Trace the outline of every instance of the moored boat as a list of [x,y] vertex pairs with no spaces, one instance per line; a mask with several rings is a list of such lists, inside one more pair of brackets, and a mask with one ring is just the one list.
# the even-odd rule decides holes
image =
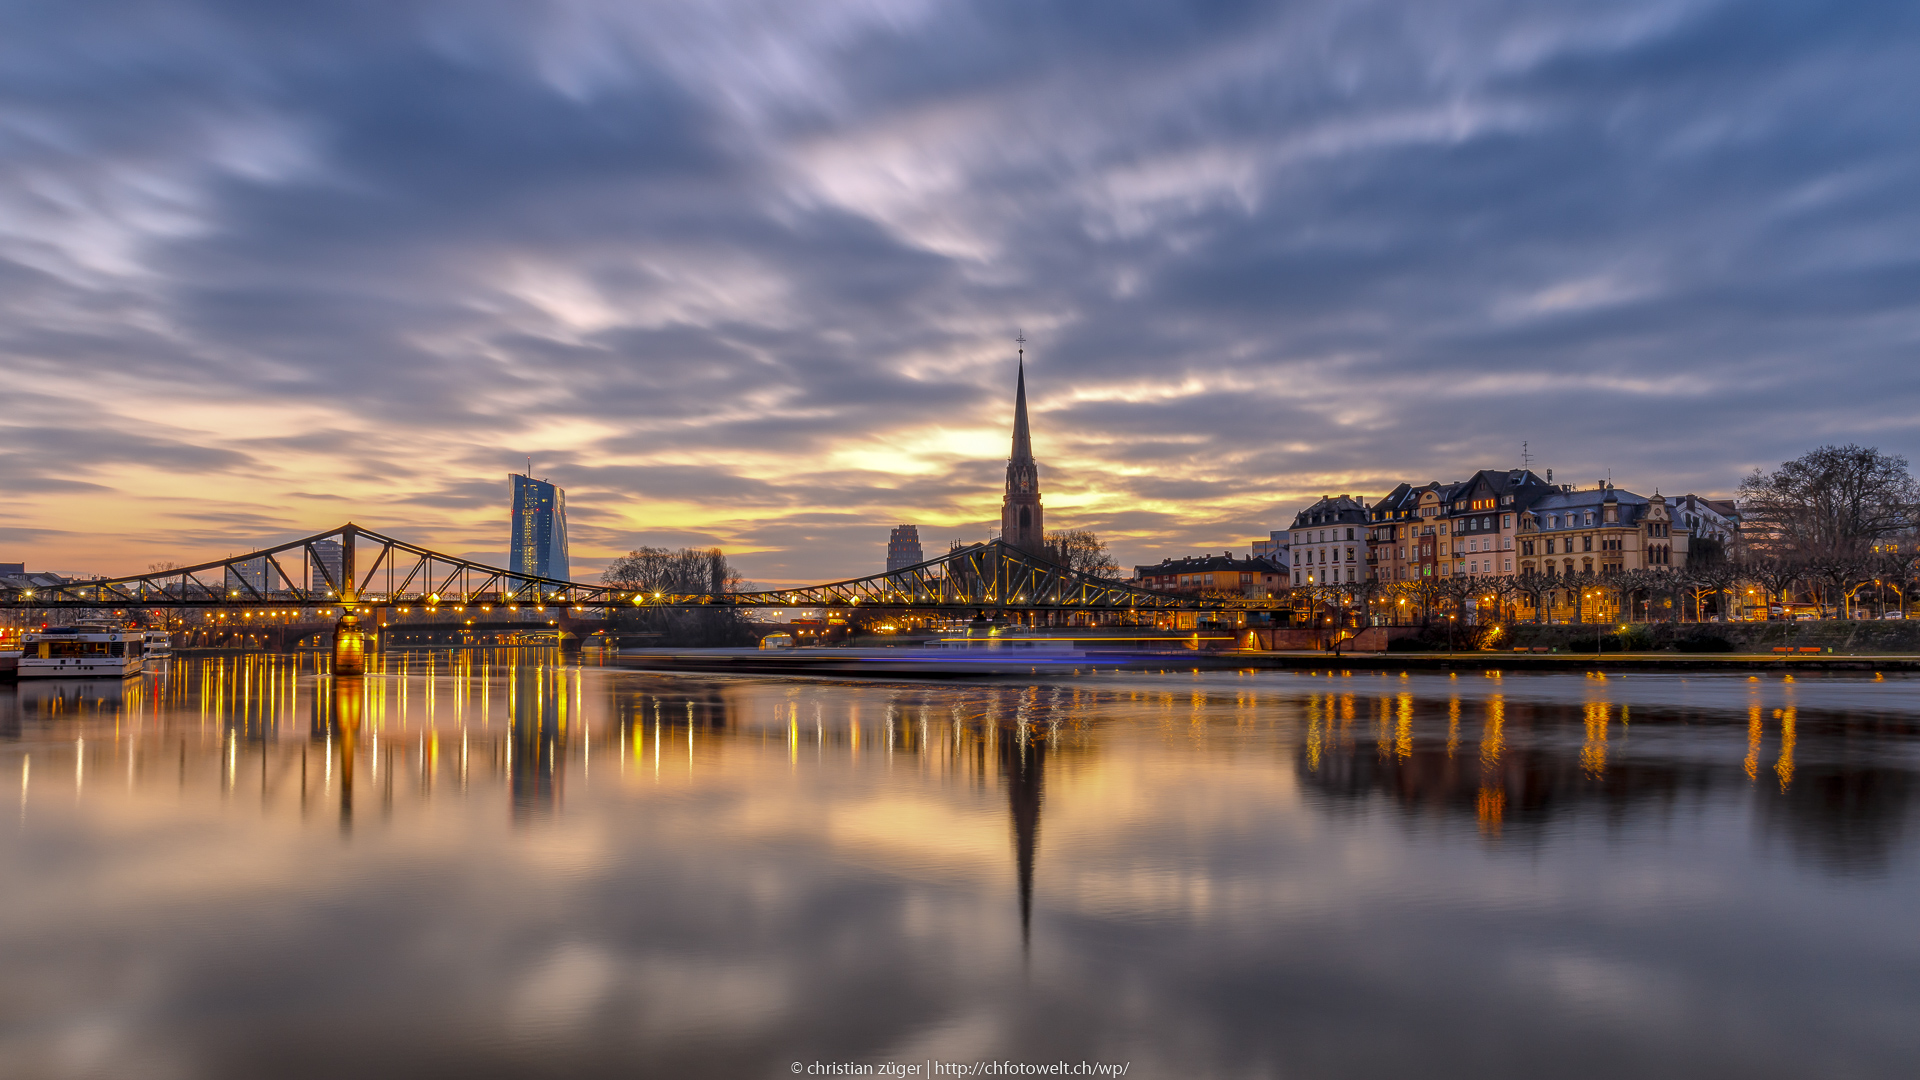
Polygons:
[[72,626],[47,627],[25,632],[22,643],[23,649],[17,668],[17,678],[97,678],[134,675],[142,672],[145,640],[143,632],[124,628],[116,624],[85,623]]

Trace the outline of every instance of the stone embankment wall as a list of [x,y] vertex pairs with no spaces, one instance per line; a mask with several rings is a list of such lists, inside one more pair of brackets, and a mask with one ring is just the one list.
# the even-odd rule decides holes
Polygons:
[[[1674,650],[1679,640],[1717,638],[1732,644],[1734,652],[1768,653],[1775,647],[1819,647],[1840,654],[1887,654],[1920,653],[1920,620],[1831,620],[1812,622],[1738,622],[1732,623],[1634,624],[1634,628],[1647,634],[1654,650]],[[1496,652],[1519,646],[1546,646],[1572,652],[1593,651],[1595,625],[1542,625],[1512,623],[1492,645]],[[1619,624],[1602,627],[1603,632],[1617,631]],[[1619,647],[1609,642],[1609,652]]]

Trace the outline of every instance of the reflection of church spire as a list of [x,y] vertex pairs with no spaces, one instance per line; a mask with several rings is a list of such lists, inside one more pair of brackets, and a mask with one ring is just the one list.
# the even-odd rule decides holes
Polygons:
[[1018,878],[1023,949],[1028,945],[1030,934],[1034,864],[1043,795],[1045,744],[1042,740],[1028,740],[1008,733],[999,742],[1001,771],[1007,787],[1013,827]]

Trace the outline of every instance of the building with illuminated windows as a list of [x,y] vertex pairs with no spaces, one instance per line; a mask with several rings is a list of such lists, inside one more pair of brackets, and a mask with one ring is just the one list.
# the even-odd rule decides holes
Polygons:
[[1533,503],[1563,490],[1527,469],[1480,470],[1464,481],[1447,483],[1431,482],[1417,487],[1403,484],[1375,503],[1370,513],[1369,554],[1373,581],[1396,582],[1438,577],[1517,575],[1516,550],[1525,512]]
[[509,569],[529,576],[570,580],[570,566],[566,524],[564,491],[551,483],[520,474],[511,474],[512,509]]
[[1298,514],[1290,530],[1291,583],[1296,586],[1347,584],[1365,580],[1369,510],[1363,501],[1344,494],[1339,496],[1325,496]]
[[1263,558],[1235,558],[1230,551],[1219,555],[1200,555],[1166,560],[1157,565],[1135,565],[1133,581],[1140,586],[1153,591],[1195,596],[1226,596],[1253,599],[1271,599],[1285,594],[1288,588],[1284,569]]

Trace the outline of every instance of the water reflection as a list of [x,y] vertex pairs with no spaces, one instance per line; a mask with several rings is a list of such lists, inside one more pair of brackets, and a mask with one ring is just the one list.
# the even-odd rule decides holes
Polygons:
[[[771,1075],[800,1060],[1133,1059],[1136,1075],[1515,1073],[1579,1046],[1597,1075],[1707,1057],[1740,1071],[1790,1073],[1828,1064],[1822,1031],[1847,1028],[1846,1071],[1873,1073],[1911,1057],[1903,1016],[1920,1002],[1900,947],[1917,867],[1910,833],[1916,717],[1898,687],[1844,683],[1197,673],[1105,675],[1038,685],[849,684],[617,674],[514,651],[393,657],[365,677],[330,678],[287,658],[176,659],[167,675],[105,686],[0,687],[0,777],[19,777],[19,825],[0,832],[0,993],[14,1015],[0,1032],[0,1074],[135,1074],[161,1059],[177,1074]],[[1764,940],[1769,973],[1755,973],[1752,942]]]
[[[1579,701],[1562,695],[1514,699],[1493,683],[1463,697],[1458,691],[1418,708],[1412,695],[1383,687],[1372,694],[1309,694],[1305,711],[1308,731],[1296,758],[1299,776],[1335,813],[1356,811],[1382,796],[1410,815],[1472,816],[1483,837],[1538,840],[1542,829],[1592,811],[1616,826],[1641,817],[1669,821],[1681,805],[1737,792],[1754,800],[1764,835],[1785,835],[1792,849],[1832,871],[1882,870],[1896,849],[1910,811],[1911,770],[1887,764],[1920,730],[1910,714],[1822,713],[1817,720],[1823,739],[1820,758],[1795,764],[1803,719],[1793,686],[1776,682],[1763,687],[1731,682],[1715,689],[1749,698],[1743,711],[1708,709],[1671,700],[1634,704],[1591,686]],[[1733,724],[1744,724],[1740,758],[1669,753],[1677,732],[1709,741]],[[1358,709],[1382,717],[1373,746],[1356,745],[1348,718]],[[1476,769],[1459,760],[1462,716],[1478,713]],[[1649,753],[1637,753],[1636,734],[1658,741]],[[1777,707],[1763,703],[1762,694],[1791,702]]]

